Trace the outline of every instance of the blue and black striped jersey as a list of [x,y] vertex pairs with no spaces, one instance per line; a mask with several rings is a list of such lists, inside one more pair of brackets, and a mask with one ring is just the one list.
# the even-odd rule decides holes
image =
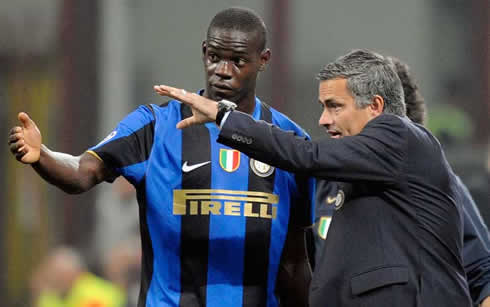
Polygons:
[[[140,209],[140,223],[143,251],[142,283],[139,303],[139,307],[170,306],[277,306],[274,286],[289,223],[294,223],[298,226],[310,226],[313,221],[314,182],[254,160],[239,152],[216,142],[220,129],[213,123],[195,126],[180,130],[175,128],[177,122],[191,115],[190,109],[176,101],[171,101],[164,105],[141,106],[126,117],[108,137],[88,151],[101,159],[117,176],[122,175],[136,187]],[[284,115],[256,99],[254,118],[264,120],[297,134],[307,136],[302,129]]]

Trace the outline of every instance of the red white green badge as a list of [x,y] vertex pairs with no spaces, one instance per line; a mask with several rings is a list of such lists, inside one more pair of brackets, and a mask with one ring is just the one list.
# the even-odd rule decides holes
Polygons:
[[228,149],[220,149],[219,159],[220,165],[225,171],[230,172],[237,170],[240,164],[240,152],[236,150]]
[[323,216],[325,217],[321,217],[318,228],[318,234],[321,238],[325,240],[327,236],[328,231],[331,221],[331,217],[329,216]]

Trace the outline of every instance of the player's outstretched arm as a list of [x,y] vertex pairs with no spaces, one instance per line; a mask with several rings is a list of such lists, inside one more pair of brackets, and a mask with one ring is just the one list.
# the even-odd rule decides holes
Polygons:
[[35,122],[25,113],[21,111],[18,115],[20,126],[13,127],[10,131],[8,138],[8,142],[10,150],[17,160],[25,164],[30,164],[42,178],[48,182],[57,186],[66,192],[74,194],[84,192],[103,180],[108,173],[104,166],[103,162],[87,153],[77,156],[52,151],[42,144],[42,136]]

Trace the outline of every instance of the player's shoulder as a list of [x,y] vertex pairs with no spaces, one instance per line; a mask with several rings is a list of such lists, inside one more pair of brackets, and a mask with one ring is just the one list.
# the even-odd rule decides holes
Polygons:
[[139,105],[128,114],[124,118],[120,123],[121,125],[126,127],[132,130],[137,130],[155,121],[160,118],[167,117],[163,115],[168,112],[167,108],[171,107],[175,104],[179,104],[176,102],[169,101],[159,105],[157,104],[143,104]]
[[149,110],[154,113],[157,112],[164,112],[169,110],[170,109],[180,109],[181,104],[178,101],[174,100],[169,100],[160,104],[156,104],[152,103],[139,106],[142,107],[146,108]]
[[169,116],[180,114],[182,105],[176,100],[169,100],[165,102],[160,104],[148,104],[140,106],[140,108],[143,108],[145,112],[151,113],[153,119],[157,121],[164,120],[168,119]]
[[121,127],[125,127],[130,130],[137,130],[150,123],[155,119],[154,113],[151,108],[147,105],[139,105],[128,114],[120,121],[119,126]]

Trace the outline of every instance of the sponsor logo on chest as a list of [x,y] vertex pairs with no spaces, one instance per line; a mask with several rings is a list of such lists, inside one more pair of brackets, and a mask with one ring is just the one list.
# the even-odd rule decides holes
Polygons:
[[209,189],[187,189],[183,190],[174,190],[173,215],[214,215],[237,216],[241,216],[257,218],[275,219],[277,215],[277,205],[279,201],[278,195],[264,192]]

